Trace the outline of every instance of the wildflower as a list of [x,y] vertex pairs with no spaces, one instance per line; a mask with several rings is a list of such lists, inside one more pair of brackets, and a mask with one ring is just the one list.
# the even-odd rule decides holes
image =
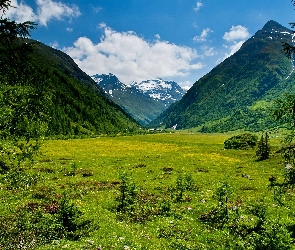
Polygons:
[[290,170],[294,168],[292,166],[290,163],[286,164],[285,169],[286,170]]

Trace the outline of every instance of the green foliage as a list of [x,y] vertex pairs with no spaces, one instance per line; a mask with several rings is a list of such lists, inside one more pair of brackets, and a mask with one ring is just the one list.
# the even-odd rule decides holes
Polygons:
[[290,232],[286,224],[282,223],[278,218],[271,218],[267,207],[262,200],[245,208],[242,207],[240,202],[236,201],[233,205],[229,206],[230,204],[228,198],[232,193],[232,189],[226,182],[216,190],[216,197],[219,201],[219,205],[208,212],[202,214],[200,218],[204,223],[208,223],[212,228],[227,230],[237,239],[230,244],[234,246],[234,249],[292,249],[293,240]]
[[[20,168],[24,163],[32,161],[34,156],[40,147],[42,138],[45,134],[47,127],[48,114],[46,109],[50,103],[50,96],[46,90],[46,84],[41,75],[34,71],[29,59],[32,52],[32,46],[24,37],[28,36],[31,29],[36,25],[32,22],[17,23],[1,16],[0,21],[0,87],[0,160],[1,172]],[[10,6],[11,1],[1,1],[0,6],[5,12]]]
[[170,189],[172,198],[175,202],[184,202],[190,200],[191,198],[184,193],[187,191],[195,191],[198,189],[191,175],[190,174],[187,174],[183,175],[179,175],[177,178],[175,187]]
[[131,179],[132,178],[126,174],[128,173],[121,173],[119,177],[121,182],[119,189],[120,193],[118,197],[117,198],[118,203],[117,207],[117,211],[120,212],[124,212],[128,210],[132,210],[137,198],[137,194],[138,194],[137,188],[135,184]]
[[0,233],[0,243],[1,249],[34,249],[39,246],[45,244],[50,243],[54,240],[66,238],[67,239],[76,240],[83,235],[86,235],[91,227],[90,222],[81,218],[82,214],[76,206],[64,195],[58,201],[49,201],[41,203],[34,202],[30,202],[23,206],[19,207],[15,213],[8,216],[2,217],[0,219],[1,232]]
[[275,101],[273,109],[273,115],[275,118],[277,120],[284,124],[288,124],[288,128],[294,129],[295,125],[295,95],[293,94],[285,94],[283,98],[279,98]]
[[261,250],[265,249],[282,250],[288,250],[293,248],[292,245],[292,241],[293,241],[287,228],[283,225],[277,222],[274,222],[266,221],[263,226],[262,231],[260,234],[253,233],[253,235],[251,235],[250,244],[254,246],[255,248],[256,249]]
[[270,156],[270,152],[269,137],[267,132],[266,132],[264,137],[262,133],[262,135],[261,138],[258,143],[257,145],[256,156],[259,161],[268,159]]
[[136,184],[132,181],[131,177],[126,174],[128,173],[121,173],[119,177],[120,177],[121,183],[119,188],[120,192],[119,196],[116,199],[117,204],[116,206],[118,218],[130,221],[142,223],[152,219],[158,216],[166,216],[170,215],[171,209],[171,202],[168,200],[162,200],[154,195],[149,193],[142,190],[140,191]]
[[210,224],[217,228],[222,228],[225,226],[229,219],[229,199],[233,192],[233,189],[231,185],[226,181],[222,184],[222,185],[218,187],[216,191],[214,196],[217,201],[218,201],[218,205],[208,212],[201,215],[200,219],[205,222]]
[[17,189],[21,189],[25,190],[36,184],[40,179],[41,178],[40,175],[36,174],[30,174],[20,169],[14,169],[4,173],[2,178],[2,182],[6,187],[8,189],[12,190]]
[[227,149],[241,149],[245,150],[246,149],[253,148],[256,146],[257,140],[258,139],[257,136],[249,133],[246,133],[238,135],[232,137],[228,139],[224,142],[224,148]]

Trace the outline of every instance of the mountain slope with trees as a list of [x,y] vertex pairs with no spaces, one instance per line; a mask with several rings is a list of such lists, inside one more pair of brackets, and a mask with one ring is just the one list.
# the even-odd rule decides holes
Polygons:
[[[79,68],[69,56],[62,52],[38,42],[32,40],[20,41],[20,43],[28,43],[31,47],[31,51],[28,56],[27,61],[27,69],[30,73],[29,79],[27,79],[27,84],[34,86],[41,84],[44,91],[50,103],[43,102],[46,106],[48,118],[47,128],[46,136],[59,135],[67,136],[82,135],[91,135],[133,132],[139,129],[140,125],[117,105],[110,100],[91,78]],[[0,72],[5,78],[7,70]],[[23,72],[23,68],[14,69]]]
[[49,91],[52,95],[52,104],[50,107],[50,120],[48,133],[54,135],[59,134],[68,135],[91,134],[102,134],[125,132],[133,132],[140,127],[135,120],[125,113],[119,106],[114,103],[105,95],[103,90],[85,73],[79,68],[69,56],[62,52],[54,49],[43,44],[37,42],[32,57],[32,64],[38,65],[38,69],[43,75],[47,79]]
[[270,110],[273,100],[293,89],[294,78],[292,61],[285,56],[282,52],[282,42],[291,42],[293,32],[274,21],[268,21],[264,27],[242,45],[239,51],[221,63],[205,76],[198,80],[180,101],[172,105],[154,121],[149,126],[158,126],[171,127],[177,124],[179,129],[197,127],[204,132],[220,132],[239,129],[258,130],[273,127],[277,125],[269,115]]

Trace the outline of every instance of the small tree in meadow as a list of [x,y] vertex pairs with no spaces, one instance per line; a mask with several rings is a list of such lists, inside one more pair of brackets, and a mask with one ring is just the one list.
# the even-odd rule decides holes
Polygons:
[[270,156],[270,152],[269,137],[267,132],[266,132],[264,137],[262,133],[262,135],[257,145],[257,146],[256,154],[257,160],[265,160],[269,158]]
[[117,198],[118,205],[117,206],[117,211],[120,212],[125,212],[129,210],[132,210],[132,206],[135,204],[137,196],[138,193],[136,184],[132,181],[131,177],[127,175],[127,173],[123,172],[125,173],[121,173],[119,177],[121,181],[120,188],[119,186],[120,193],[118,197]]

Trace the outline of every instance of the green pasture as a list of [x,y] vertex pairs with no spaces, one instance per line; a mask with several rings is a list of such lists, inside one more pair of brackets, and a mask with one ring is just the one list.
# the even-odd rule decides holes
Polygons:
[[[272,157],[264,161],[255,161],[255,149],[245,150],[224,150],[223,142],[231,136],[227,134],[168,133],[130,136],[104,137],[85,139],[59,140],[51,140],[45,141],[34,167],[25,169],[27,173],[38,176],[35,184],[23,189],[10,189],[1,184],[1,209],[2,217],[19,207],[46,199],[57,199],[61,195],[66,194],[82,213],[83,219],[91,221],[92,228],[85,235],[75,240],[56,240],[48,245],[39,247],[39,249],[151,249],[155,250],[174,249],[231,249],[231,243],[233,236],[226,230],[216,230],[200,220],[200,216],[219,204],[214,195],[223,182],[232,186],[233,191],[229,198],[229,205],[237,204],[242,208],[263,200],[275,218],[276,205],[273,196],[273,192],[268,188],[269,178],[273,175],[282,180],[284,167],[280,155],[276,152],[279,148],[281,138],[271,135],[270,140],[272,151]],[[154,211],[153,205],[148,205],[151,200],[164,204],[169,201],[170,207],[170,213],[164,216],[144,214],[139,216],[145,217],[139,222],[133,221],[126,216],[119,216],[116,210],[117,203],[116,198],[120,193],[120,176],[124,172],[135,184],[138,192],[144,194],[145,201],[140,206],[149,206],[149,211]],[[179,202],[173,201],[172,193],[180,176],[189,176],[193,181],[193,188],[184,192],[184,199]],[[286,211],[281,209],[279,213],[285,218]]]

